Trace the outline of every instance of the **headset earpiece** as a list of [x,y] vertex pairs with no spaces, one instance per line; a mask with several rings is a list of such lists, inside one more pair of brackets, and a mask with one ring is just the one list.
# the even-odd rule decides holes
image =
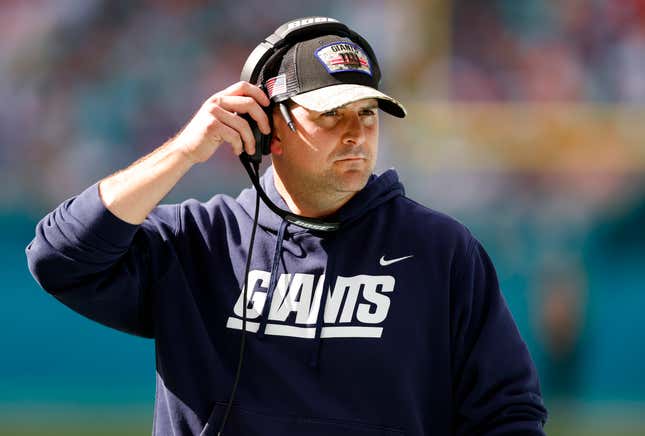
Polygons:
[[[270,155],[270,147],[272,138],[273,124],[273,104],[269,104],[269,106],[263,108],[264,111],[268,118],[271,131],[268,135],[261,132],[257,123],[249,114],[240,114],[240,116],[248,122],[252,132],[255,142],[255,153],[252,155],[248,155],[250,160],[253,162],[261,163],[262,155]],[[264,85],[259,85],[260,89],[267,94]]]

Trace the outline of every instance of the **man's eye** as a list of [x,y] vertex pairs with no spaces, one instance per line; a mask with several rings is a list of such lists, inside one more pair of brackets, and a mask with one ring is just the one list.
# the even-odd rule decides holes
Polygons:
[[322,113],[323,118],[324,117],[331,117],[339,115],[337,110],[332,110]]
[[372,109],[368,109],[361,111],[361,115],[367,116],[371,116],[376,115],[376,110]]

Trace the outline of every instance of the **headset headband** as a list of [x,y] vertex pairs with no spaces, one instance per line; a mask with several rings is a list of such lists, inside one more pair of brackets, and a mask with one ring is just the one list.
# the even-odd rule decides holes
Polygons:
[[281,49],[318,36],[333,34],[346,37],[356,42],[365,50],[372,61],[377,62],[375,54],[369,43],[357,33],[349,29],[346,25],[335,19],[327,17],[307,17],[287,22],[279,27],[253,50],[247,59],[242,69],[240,80],[256,84],[262,70],[271,56]]

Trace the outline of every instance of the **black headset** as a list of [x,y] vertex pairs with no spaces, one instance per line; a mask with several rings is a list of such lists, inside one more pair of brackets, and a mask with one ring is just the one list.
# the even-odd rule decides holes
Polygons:
[[[240,80],[259,85],[264,90],[263,83],[258,83],[259,80],[266,80],[262,73],[265,67],[270,64],[276,54],[279,60],[286,50],[297,43],[320,36],[331,34],[347,37],[357,43],[366,50],[369,57],[374,63],[373,68],[379,69],[374,52],[368,42],[361,36],[336,19],[325,17],[307,17],[287,22],[279,27],[253,50],[245,62],[241,73]],[[261,160],[262,156],[270,154],[271,134],[265,135],[261,133],[256,123],[252,122],[251,126],[256,142],[256,152],[252,159]],[[279,103],[291,97],[287,94],[278,96],[272,103]],[[266,109],[271,121],[270,110]],[[377,74],[380,76],[380,70]]]
[[[373,64],[374,75],[380,79],[380,70],[373,50],[368,42],[361,36],[336,19],[325,17],[306,17],[287,22],[279,27],[253,50],[245,62],[239,79],[259,86],[266,92],[263,81],[265,80],[264,69],[276,60],[280,60],[282,55],[291,47],[297,43],[317,37],[331,34],[346,37],[355,42],[364,48]],[[323,231],[334,231],[340,228],[340,222],[331,222],[313,218],[300,216],[280,208],[271,201],[261,187],[259,181],[259,166],[263,155],[270,155],[270,146],[272,134],[265,135],[260,131],[256,122],[247,114],[240,114],[249,123],[255,140],[256,148],[255,154],[251,155],[244,152],[240,155],[240,159],[248,173],[260,197],[271,210],[289,222],[308,229]],[[294,130],[285,102],[292,95],[286,94],[273,99],[268,107],[264,108],[271,124],[273,104],[279,104],[282,113],[290,127]]]

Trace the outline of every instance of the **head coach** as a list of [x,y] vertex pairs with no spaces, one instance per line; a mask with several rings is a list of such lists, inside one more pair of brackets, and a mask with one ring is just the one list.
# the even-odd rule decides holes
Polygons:
[[[399,102],[378,89],[381,74],[375,54],[366,39],[332,18],[310,17],[285,23],[250,53],[240,81],[208,98],[181,131],[155,151],[67,200],[41,220],[26,250],[30,271],[45,290],[72,309],[104,325],[155,340],[157,378],[153,434],[158,435],[390,435],[542,435],[546,416],[535,367],[501,294],[492,262],[476,238],[459,222],[408,199],[394,169],[377,176],[373,172],[378,150],[379,110],[402,119],[407,112]],[[188,200],[171,206],[158,203],[193,166],[209,159],[222,143],[229,143],[252,178],[252,186],[235,198],[217,194],[206,202]],[[269,153],[272,164],[260,178],[258,162]]]

